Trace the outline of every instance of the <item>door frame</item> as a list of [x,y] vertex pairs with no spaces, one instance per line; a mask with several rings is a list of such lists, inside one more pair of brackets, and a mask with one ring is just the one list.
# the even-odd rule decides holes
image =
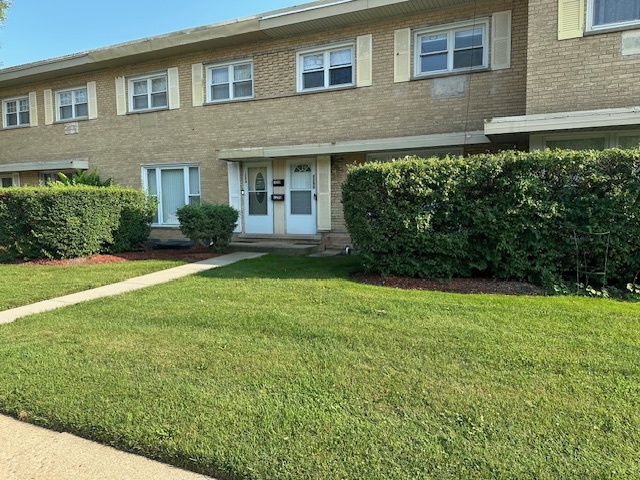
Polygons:
[[[285,184],[286,188],[285,199],[285,228],[286,234],[293,235],[317,235],[317,166],[315,157],[300,157],[296,158],[287,159],[285,163]],[[291,166],[297,164],[310,164],[312,176],[311,199],[311,207],[312,213],[309,215],[293,215],[290,213],[291,205],[291,191],[292,183]],[[299,225],[295,225],[297,219]]]
[[[273,203],[271,197],[273,190],[273,167],[272,162],[243,162],[242,190],[244,215],[244,232],[247,234],[274,234],[274,220]],[[267,215],[250,215],[249,210],[250,189],[249,188],[249,168],[266,167],[266,189]]]

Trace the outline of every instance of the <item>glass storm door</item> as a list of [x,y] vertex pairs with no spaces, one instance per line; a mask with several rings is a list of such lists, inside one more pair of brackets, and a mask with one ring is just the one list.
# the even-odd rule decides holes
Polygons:
[[271,197],[272,189],[272,173],[270,164],[250,164],[245,166],[244,173],[244,187],[245,193],[244,197],[245,221],[245,233],[264,234],[273,234],[273,213]]
[[303,159],[305,160],[293,160],[288,162],[287,167],[287,177],[286,181],[287,189],[287,193],[285,197],[286,209],[286,234],[313,234],[317,233],[316,207],[316,183],[315,160]]

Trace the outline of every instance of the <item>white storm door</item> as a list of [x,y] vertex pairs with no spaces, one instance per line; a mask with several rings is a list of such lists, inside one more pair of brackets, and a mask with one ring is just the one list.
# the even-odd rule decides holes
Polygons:
[[271,199],[272,189],[272,171],[271,164],[251,164],[245,164],[244,171],[244,189],[245,233],[258,234],[273,234],[274,227],[273,220],[273,207]]
[[287,192],[285,196],[286,218],[286,234],[313,234],[317,233],[316,194],[316,176],[315,159],[300,159],[287,162],[286,178]]

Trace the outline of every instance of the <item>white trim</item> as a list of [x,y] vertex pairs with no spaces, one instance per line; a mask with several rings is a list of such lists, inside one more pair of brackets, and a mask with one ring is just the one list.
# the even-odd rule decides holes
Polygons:
[[530,135],[530,150],[539,150],[544,149],[549,141],[574,140],[600,138],[604,139],[603,148],[616,148],[620,146],[620,138],[636,136],[640,137],[640,130],[625,130],[623,131],[600,131],[582,132],[560,133],[540,134]]
[[[239,60],[220,63],[210,64],[205,65],[206,71],[206,103],[218,103],[236,100],[244,100],[254,98],[254,87],[255,83],[254,78],[254,68],[252,59],[243,59]],[[251,94],[248,96],[242,96],[236,97],[234,94],[234,83],[248,82],[250,80],[245,80],[235,81],[233,76],[235,68],[236,67],[245,65],[249,65],[251,73]],[[228,78],[228,97],[223,99],[213,99],[211,93],[211,88],[213,85],[212,71],[214,70],[227,68]]]
[[[307,49],[298,50],[296,56],[296,65],[297,93],[331,90],[344,87],[355,86],[355,68],[356,64],[355,51],[355,46],[354,42],[342,42],[344,43],[329,44]],[[335,51],[348,49],[351,51],[351,81],[347,83],[343,83],[335,85],[330,85],[330,53]],[[312,88],[303,88],[304,58],[306,56],[320,53],[324,54],[323,68],[324,76],[323,86]]]
[[506,117],[499,117],[485,120],[484,135],[539,132],[553,130],[561,130],[634,125],[640,124],[640,106],[637,107],[567,112],[561,112],[549,114],[541,114]]
[[603,30],[607,30],[626,27],[631,26],[640,25],[640,18],[635,20],[626,21],[599,25],[593,25],[594,15],[594,0],[587,0],[587,14],[586,31],[591,31],[595,32]]
[[[84,120],[89,118],[89,94],[87,84],[86,84],[75,87],[56,90],[54,93],[55,115],[55,120],[64,122],[69,121]],[[66,107],[71,106],[71,113],[72,111],[71,117],[61,118],[60,112],[60,108],[63,107],[60,103],[60,96],[66,93],[71,93],[72,96],[71,105],[64,105]],[[76,115],[76,107],[83,104],[87,104],[87,115]],[[84,90],[86,98],[86,102],[76,102],[76,91]]]
[[[198,197],[200,202],[202,198],[201,175],[200,163],[179,163],[177,164],[169,164],[141,165],[141,173],[143,189],[147,195],[155,197],[158,201],[158,206],[156,214],[157,221],[150,224],[155,227],[178,226],[178,223],[165,223],[164,214],[162,207],[162,195],[161,170],[178,170],[182,169],[183,173],[184,193],[184,205],[189,204],[192,197]],[[190,168],[198,168],[198,193],[191,192],[190,185]],[[147,173],[150,170],[156,170],[156,195],[150,195],[149,190],[148,176]]]
[[464,154],[464,147],[452,147],[450,148],[438,148],[426,149],[408,150],[386,151],[368,153],[366,157],[367,161],[389,162],[399,158],[403,158],[407,156],[417,156],[423,158],[428,158],[436,156],[439,157],[443,157],[447,155],[459,156]]
[[285,146],[230,149],[226,149],[218,151],[218,158],[222,160],[233,161],[294,156],[325,155],[336,155],[348,153],[369,152],[388,150],[401,150],[448,146],[454,146],[491,143],[481,130],[472,132],[459,132],[408,137],[400,137],[350,141],[341,141],[329,143],[293,145]]
[[[487,69],[489,65],[488,61],[489,41],[488,33],[489,29],[489,21],[488,17],[482,17],[471,21],[459,22],[447,24],[416,30],[413,37],[414,43],[414,76],[419,77],[437,75],[445,73],[463,72]],[[469,66],[454,68],[453,64],[455,48],[455,33],[459,31],[470,30],[471,29],[482,28],[482,38],[483,58],[482,65],[469,67]],[[421,71],[421,46],[420,37],[439,34],[447,34],[447,67],[443,69],[424,72]]]
[[69,160],[48,161],[36,162],[17,163],[0,165],[0,173],[15,172],[38,171],[47,171],[54,170],[58,171],[63,170],[88,170],[88,159],[71,159]]

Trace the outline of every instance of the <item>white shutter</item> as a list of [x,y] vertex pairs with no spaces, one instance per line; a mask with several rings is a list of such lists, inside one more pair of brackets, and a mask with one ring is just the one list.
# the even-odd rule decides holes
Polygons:
[[511,44],[511,11],[505,11],[492,14],[492,38],[491,53],[492,57],[491,68],[494,70],[506,69],[510,68]]
[[317,157],[317,213],[318,231],[331,231],[331,156],[327,155],[322,155]]
[[203,85],[203,65],[200,63],[196,64],[192,64],[192,92],[193,106],[196,107],[203,106],[204,102]]
[[411,77],[410,66],[410,59],[411,31],[410,27],[405,29],[397,30],[394,33],[394,82],[405,82],[409,81]]
[[558,0],[558,40],[582,37],[584,29],[584,0]]
[[125,77],[116,77],[115,81],[116,97],[116,109],[117,115],[125,115],[127,112],[127,102],[126,98]]
[[53,124],[54,120],[53,101],[53,94],[51,89],[45,89],[44,92],[44,97],[45,119],[45,125],[49,125]]
[[97,100],[97,90],[95,81],[87,82],[88,109],[88,119],[95,119],[98,117]]
[[180,100],[179,81],[178,68],[174,67],[167,70],[168,76],[168,99],[169,109],[180,109]]
[[228,177],[229,199],[229,205],[236,209],[239,213],[238,222],[234,232],[242,232],[242,219],[241,198],[240,175],[240,166],[238,162],[227,162],[228,168]]
[[18,173],[13,173],[12,176],[12,186],[17,187],[21,186],[20,185],[20,174]]
[[356,69],[357,79],[356,83],[358,87],[372,86],[372,34],[359,36],[357,38],[357,50],[356,54],[357,58],[357,71]]
[[29,92],[29,113],[30,127],[34,127],[38,126],[38,116],[37,101],[37,97],[36,92]]

